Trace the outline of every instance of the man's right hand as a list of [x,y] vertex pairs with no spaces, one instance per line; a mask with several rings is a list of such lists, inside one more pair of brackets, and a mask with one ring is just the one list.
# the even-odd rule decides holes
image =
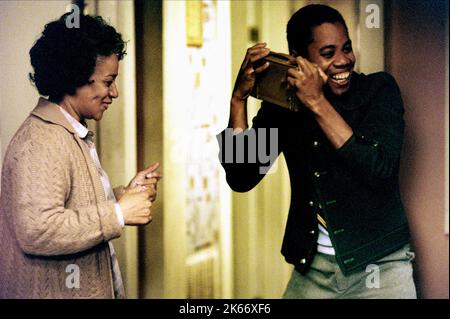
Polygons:
[[256,75],[266,70],[269,66],[269,61],[260,66],[256,66],[260,60],[266,57],[270,52],[265,43],[259,43],[248,49],[246,55],[242,64],[235,83],[230,104],[230,114],[228,127],[232,128],[236,133],[247,129],[247,117],[246,102],[255,84]]
[[146,225],[152,221],[151,208],[150,210],[151,204],[150,196],[152,195],[152,189],[145,189],[138,186],[125,192],[118,202],[121,207],[124,219],[125,225],[132,225],[136,226],[141,225]]
[[252,90],[255,83],[256,74],[261,73],[269,67],[269,61],[260,66],[256,68],[256,64],[270,53],[270,49],[266,47],[266,43],[258,43],[248,49],[235,83],[232,99],[245,100],[249,95]]

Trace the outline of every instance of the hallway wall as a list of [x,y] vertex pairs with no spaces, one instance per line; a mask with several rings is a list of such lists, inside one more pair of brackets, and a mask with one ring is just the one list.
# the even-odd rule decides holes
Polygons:
[[36,89],[28,79],[28,73],[32,71],[28,52],[43,30],[46,23],[57,18],[63,14],[71,1],[41,1],[37,2],[25,1],[0,1],[0,59],[1,63],[0,70],[0,167],[7,147],[13,135],[30,112],[36,105],[39,95]]
[[[138,85],[138,113],[139,165],[155,157],[162,162],[163,178],[159,186],[158,207],[155,211],[155,221],[140,232],[140,296],[144,298],[230,298],[232,286],[230,236],[230,218],[229,189],[223,187],[224,179],[220,179],[217,144],[214,137],[217,121],[221,121],[227,108],[226,97],[230,94],[229,31],[229,3],[222,1],[187,2],[177,1],[137,2],[138,36],[140,42],[138,52]],[[188,40],[188,30],[202,30],[196,39],[199,43],[194,44]],[[193,24],[188,27],[187,19],[192,19]],[[194,10],[203,9],[201,14]]]
[[[285,261],[280,252],[290,199],[289,177],[283,156],[280,156],[274,164],[269,174],[253,189],[246,193],[232,192],[233,227],[234,273],[234,298],[280,298],[290,276],[291,268]],[[232,81],[234,82],[246,52],[247,48],[258,42],[266,42],[269,48],[276,52],[287,52],[287,44],[285,40],[285,26],[290,14],[290,1],[235,1],[231,3],[232,63]],[[248,121],[250,126],[261,104],[259,100],[248,98]],[[222,127],[226,128],[227,122],[224,122]]]
[[409,216],[416,256],[417,281],[419,294],[422,298],[449,298],[449,236],[445,233],[446,215],[448,216],[448,35],[448,1],[412,1],[398,0],[390,3],[388,19],[389,27],[388,39],[386,45],[388,70],[394,75],[401,89],[406,111],[405,116],[406,125],[405,140],[401,165],[401,179],[403,199]]

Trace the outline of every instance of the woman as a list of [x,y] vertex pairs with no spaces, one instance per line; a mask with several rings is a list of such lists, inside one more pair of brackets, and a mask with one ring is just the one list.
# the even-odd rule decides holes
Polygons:
[[10,143],[4,161],[0,205],[0,298],[124,298],[123,284],[111,240],[120,236],[124,225],[145,225],[151,221],[151,202],[155,200],[157,180],[161,177],[156,171],[158,163],[137,174],[127,187],[112,189],[107,176],[101,168],[92,137],[85,124],[86,119],[101,120],[103,114],[118,95],[115,80],[118,74],[119,62],[125,54],[125,44],[120,35],[100,17],[81,16],[79,28],[67,28],[65,14],[61,18],[46,25],[42,35],[30,50],[31,63],[35,73],[29,75],[41,95],[38,104],[21,126]]

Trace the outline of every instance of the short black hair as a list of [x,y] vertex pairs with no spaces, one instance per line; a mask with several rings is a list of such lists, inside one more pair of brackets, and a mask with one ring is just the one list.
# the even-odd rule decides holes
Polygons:
[[345,21],[341,14],[335,9],[325,5],[314,4],[303,7],[293,14],[287,25],[287,40],[290,54],[294,51],[299,55],[304,57],[308,57],[307,47],[313,42],[313,28],[324,23],[342,23],[347,33],[348,31]]
[[69,27],[65,19],[71,19],[70,12],[64,14],[58,19],[47,24],[42,33],[29,52],[34,73],[29,73],[29,78],[35,85],[40,95],[49,97],[52,102],[59,102],[65,94],[74,95],[77,88],[87,84],[95,69],[97,58],[114,54],[121,60],[126,53],[126,43],[122,40],[122,36],[100,16],[80,15],[79,24]]

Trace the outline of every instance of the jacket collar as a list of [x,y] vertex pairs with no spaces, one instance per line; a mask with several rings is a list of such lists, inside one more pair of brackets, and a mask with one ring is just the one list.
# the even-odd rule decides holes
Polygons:
[[71,133],[75,134],[76,132],[73,126],[69,122],[60,110],[58,105],[44,98],[40,97],[37,105],[31,113],[33,115],[47,122],[59,125],[63,127]]
[[90,131],[88,130],[87,126],[84,125],[78,121],[63,108],[62,107],[58,105],[59,110],[61,111],[67,120],[71,125],[74,129],[80,138],[82,139],[86,138],[86,137]]

